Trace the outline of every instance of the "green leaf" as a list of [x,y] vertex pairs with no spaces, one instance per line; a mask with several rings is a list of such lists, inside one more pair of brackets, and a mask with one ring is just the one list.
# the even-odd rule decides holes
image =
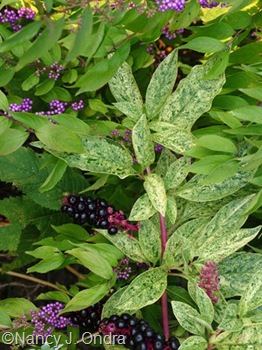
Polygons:
[[12,79],[15,73],[13,68],[11,69],[2,69],[1,67],[0,83],[0,87],[6,86]]
[[251,106],[247,106],[236,109],[232,111],[231,110],[232,115],[240,119],[241,120],[245,120],[260,124],[262,124],[261,117],[261,107],[257,106],[253,106],[249,105]]
[[204,79],[215,79],[219,77],[222,73],[224,73],[227,67],[229,59],[230,53],[228,50],[223,50],[223,51],[217,54],[217,60],[213,66],[204,77]]
[[85,309],[90,306],[95,304],[100,301],[103,297],[109,293],[108,285],[106,284],[101,284],[88,289],[78,292],[70,301],[60,313],[61,314],[80,310]]
[[257,87],[252,87],[245,89],[239,89],[239,91],[243,92],[245,95],[246,93],[246,95],[258,100],[259,101],[261,101],[262,99],[262,86],[255,86]]
[[150,174],[146,176],[145,175],[144,187],[153,206],[157,211],[161,213],[161,215],[165,216],[166,209],[167,203],[166,192],[163,180],[156,174]]
[[208,325],[202,316],[193,308],[191,306],[179,301],[171,301],[172,308],[175,316],[179,323],[183,328],[191,333],[196,335],[203,336],[205,331],[205,327],[206,323]]
[[0,109],[6,112],[7,112],[9,107],[9,103],[7,98],[5,94],[1,91],[0,92]]
[[151,79],[146,92],[146,99],[145,106],[147,113],[148,118],[151,119],[158,114],[165,102],[167,98],[172,92],[177,75],[177,65],[178,51],[174,49],[160,64],[155,71]]
[[54,300],[59,301],[66,304],[67,303],[71,300],[70,299],[68,295],[64,292],[58,291],[49,291],[51,292],[42,293],[37,296],[36,300]]
[[62,253],[56,247],[48,246],[44,246],[37,248],[33,251],[28,252],[28,250],[26,253],[37,258],[43,259],[41,261],[31,267],[27,269],[27,273],[35,272],[44,273],[57,269],[63,265],[64,261],[64,257]]
[[[219,287],[221,291],[226,298],[231,298],[235,296],[239,296],[243,295],[253,276],[257,271],[261,270],[262,266],[262,258],[261,254],[257,254],[244,252],[233,254],[222,260],[218,265],[219,269],[220,281]],[[241,271],[241,274],[238,272]]]
[[190,49],[199,52],[204,53],[217,52],[222,50],[225,49],[225,44],[222,43],[218,40],[214,38],[208,37],[203,37],[198,37],[191,40],[187,43],[179,47],[182,49],[187,48],[185,49]]
[[201,146],[214,151],[218,151],[228,153],[233,153],[237,152],[237,148],[233,142],[229,139],[218,135],[205,135],[200,137],[197,141],[197,146]]
[[222,319],[218,326],[218,329],[225,330],[231,330],[236,331],[242,329],[243,325],[243,324],[242,320],[239,319],[237,315],[238,311],[238,305],[236,304],[230,303],[232,304],[228,304],[224,312],[223,318]]
[[113,271],[111,266],[99,253],[92,250],[79,248],[74,248],[76,249],[68,250],[66,253],[71,255],[75,257],[79,260],[81,264],[97,275],[109,280],[113,277]]
[[88,91],[93,91],[97,90],[106,84],[114,75],[123,62],[125,61],[129,54],[130,48],[130,44],[131,43],[127,42],[119,47],[113,54],[110,58],[102,60],[89,69],[87,71],[77,82],[75,86],[80,88],[78,94]]
[[139,221],[148,219],[153,216],[156,212],[156,210],[152,204],[147,193],[146,193],[137,199],[132,208],[131,212],[129,216],[129,220],[134,221]]
[[0,140],[0,155],[3,156],[10,154],[14,152],[24,144],[29,135],[27,132],[16,129],[13,129],[9,128],[4,131],[1,135]]
[[45,80],[37,86],[35,93],[36,96],[41,96],[46,94],[53,89],[55,84],[55,80],[53,79],[49,79],[49,78]]
[[94,191],[99,189],[103,187],[107,182],[109,175],[102,175],[100,176],[99,176],[98,180],[90,186],[85,189],[82,191],[81,192],[81,193],[85,193],[90,191]]
[[261,275],[262,269],[260,269],[253,275],[249,283],[240,300],[239,305],[239,313],[240,317],[241,317],[245,316],[248,312],[253,310],[262,305],[262,282]]
[[186,178],[188,174],[188,166],[190,163],[190,159],[185,157],[181,157],[172,163],[168,168],[168,169],[164,178],[164,182],[167,190],[177,188]]
[[78,134],[81,134],[88,135],[90,131],[90,128],[87,123],[86,123],[80,119],[69,114],[60,114],[52,116],[52,119],[58,123],[58,124],[63,126]]
[[0,53],[10,51],[14,48],[16,48],[23,44],[35,36],[38,32],[41,27],[42,23],[42,21],[35,21],[31,23],[30,23],[23,27],[23,28],[12,35],[6,40],[1,43],[0,46]]
[[185,130],[190,130],[192,126],[200,116],[211,108],[213,98],[220,92],[225,81],[225,77],[222,75],[216,79],[205,80],[203,79],[213,66],[215,64],[214,59],[211,58],[205,65],[198,65],[192,68],[191,72],[189,73],[187,77],[181,80],[176,90],[167,100],[160,114],[159,120],[173,124],[179,128]]
[[29,77],[24,80],[21,86],[24,91],[28,91],[29,90],[33,87],[38,84],[40,79],[36,74],[37,73],[32,73]]
[[86,151],[79,137],[69,129],[63,126],[50,123],[42,126],[37,130],[36,135],[40,141],[44,143],[46,147],[58,152],[83,153]]
[[169,299],[176,301],[184,302],[185,303],[192,306],[193,307],[195,307],[195,304],[191,297],[186,289],[175,285],[170,285],[167,287],[167,291]]
[[207,341],[204,337],[198,336],[191,336],[185,340],[179,347],[179,350],[206,350],[208,345]]
[[36,308],[34,304],[28,300],[23,298],[6,298],[8,299],[0,300],[0,306],[1,310],[4,310],[10,317],[14,317],[18,318],[24,315],[25,314],[29,315],[30,310],[36,310]]
[[253,176],[255,172],[254,170],[244,172],[238,172],[234,175],[230,177],[219,183],[207,184],[203,184],[204,179],[205,181],[206,176],[202,175],[196,175],[189,181],[177,191],[177,195],[188,200],[201,202],[218,200],[234,193],[246,185]]
[[147,119],[145,115],[142,115],[140,119],[137,122],[132,131],[132,142],[137,162],[143,166],[145,168],[154,162],[155,157],[154,146],[151,137],[150,131],[148,126]]
[[[220,171],[220,167],[224,164],[226,164],[230,159],[231,161],[232,157],[228,155],[223,155],[219,154],[221,155],[215,155],[207,156],[195,162],[188,167],[188,171],[194,173],[202,174],[206,175],[210,175],[211,172],[216,171],[216,172]],[[202,182],[206,184],[207,184],[206,180]],[[224,173],[220,172],[223,174],[221,174],[223,177]],[[237,164],[237,169],[238,167],[238,162]],[[219,182],[217,181],[212,181],[215,182]]]
[[151,134],[152,139],[156,142],[173,151],[177,153],[183,153],[191,149],[195,144],[195,139],[192,134],[188,131],[175,126],[169,123],[159,121],[149,123],[150,129],[151,129],[157,132]]
[[142,110],[137,104],[129,102],[118,102],[112,104],[120,111],[132,120],[132,121],[137,122],[140,117],[142,114]]
[[155,265],[160,258],[161,254],[161,239],[160,235],[161,235],[159,228],[156,227],[153,222],[149,220],[141,221],[141,225],[139,231],[139,241],[141,248],[141,250],[147,259]]
[[248,349],[252,349],[260,350],[262,343],[261,333],[262,334],[262,324],[255,324],[249,323],[251,324],[246,325],[240,330],[235,332],[227,331],[223,332],[215,337],[211,337],[210,344],[216,344],[216,348],[223,350],[234,349],[241,350]]
[[[121,107],[127,110],[133,110],[136,112],[131,112],[134,121],[138,120],[142,114],[143,101],[138,87],[136,82],[133,76],[131,67],[125,62],[121,66],[113,77],[109,81],[109,85],[111,92],[115,98],[118,103],[115,104],[118,109],[119,107],[122,112]],[[131,117],[130,115],[124,112],[127,115]]]
[[117,307],[118,309],[123,311],[133,309],[138,310],[148,305],[155,303],[163,294],[167,286],[167,272],[161,268],[157,267],[146,271],[137,276],[130,284],[123,293],[118,302]]
[[177,159],[173,152],[172,152],[166,148],[164,148],[161,153],[156,166],[155,170],[156,174],[163,178],[165,178],[168,169],[173,162]]
[[90,108],[94,111],[101,112],[99,113],[106,114],[108,112],[108,108],[106,106],[101,100],[97,99],[89,99],[89,104]]
[[45,125],[50,124],[50,121],[46,118],[44,116],[38,115],[36,117],[36,115],[32,113],[22,112],[13,112],[9,110],[8,112],[13,118],[29,128],[36,130]]
[[[120,315],[123,313],[117,308],[118,302],[119,300],[127,288],[127,286],[124,287],[119,289],[111,295],[104,305],[102,312],[101,318],[107,318],[114,314]],[[134,310],[127,310],[126,308],[125,312],[131,314],[135,312],[136,311],[136,307]]]
[[200,313],[207,323],[211,324],[213,322],[214,318],[214,308],[211,300],[203,289],[198,287],[198,285],[194,282],[189,281],[188,284],[188,290],[190,295],[197,305]]
[[70,224],[66,224],[59,226],[52,225],[52,228],[58,233],[62,234],[68,238],[75,239],[81,241],[85,241],[89,236],[85,228],[81,227],[80,225],[74,224],[68,223]]
[[64,22],[64,18],[60,18],[59,20],[55,21],[49,21],[47,27],[41,34],[25,52],[20,58],[18,63],[15,69],[17,71],[24,67],[27,64],[32,62],[41,57],[56,44],[60,37],[62,33]]
[[[253,64],[253,63],[257,64],[258,62],[262,62],[261,52],[262,50],[262,42],[255,42],[253,43],[244,45],[233,52],[230,56],[230,58],[229,62],[235,64]],[[252,52],[252,55],[250,55],[250,52]]]
[[174,225],[176,221],[177,217],[177,206],[175,198],[171,197],[172,196],[167,196],[167,206],[166,213],[167,217],[170,221],[172,225]]
[[67,167],[67,163],[59,159],[58,159],[53,169],[45,181],[40,187],[39,189],[41,193],[51,190],[61,179],[63,176],[65,172]]
[[147,262],[146,258],[142,252],[140,245],[137,239],[133,237],[131,237],[126,233],[122,232],[118,232],[117,234],[113,236],[108,234],[106,230],[96,230],[99,232],[105,237],[116,247],[121,251],[122,251],[124,255],[137,262]]
[[3,327],[2,326],[12,327],[12,321],[8,314],[4,309],[0,307],[0,327],[2,331]]

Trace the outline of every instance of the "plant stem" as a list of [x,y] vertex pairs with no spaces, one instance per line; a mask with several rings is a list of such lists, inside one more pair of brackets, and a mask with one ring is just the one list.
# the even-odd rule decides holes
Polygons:
[[[168,308],[168,303],[167,294],[168,293],[164,292],[161,298],[162,316],[162,323],[165,339],[168,340],[169,338],[169,327]],[[161,252],[162,258],[165,251],[167,240],[167,232],[166,227],[165,220],[164,216],[160,213],[159,214],[160,227],[161,235],[161,242],[162,250]],[[151,170],[149,166],[146,169],[148,175],[151,174]]]

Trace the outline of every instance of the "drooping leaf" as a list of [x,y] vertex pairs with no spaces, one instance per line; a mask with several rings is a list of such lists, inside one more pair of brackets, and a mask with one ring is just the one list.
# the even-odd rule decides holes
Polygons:
[[65,172],[67,167],[67,163],[59,159],[58,159],[53,169],[43,184],[39,187],[40,192],[45,192],[50,190],[51,189],[60,181],[63,176]]
[[166,192],[163,180],[156,174],[150,174],[145,177],[144,187],[152,204],[154,208],[158,211],[164,216],[166,211],[167,201]]

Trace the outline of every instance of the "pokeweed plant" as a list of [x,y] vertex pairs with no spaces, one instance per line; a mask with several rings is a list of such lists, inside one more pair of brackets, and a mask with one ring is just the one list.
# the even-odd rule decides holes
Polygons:
[[[258,122],[255,100],[260,89],[242,92],[252,98],[248,107],[231,108],[232,99],[228,99],[227,112],[221,110],[220,94],[226,83],[225,72],[228,62],[237,63],[236,55],[230,51],[240,33],[233,37],[227,46],[217,40],[207,40],[205,48],[197,35],[181,47],[215,53],[203,63],[195,66],[174,90],[178,69],[178,55],[180,48],[173,50],[159,65],[152,76],[143,97],[128,62],[128,44],[120,45],[113,54],[103,51],[97,54],[98,61],[84,73],[73,60],[82,55],[90,61],[95,54],[89,46],[83,47],[78,43],[85,29],[94,37],[105,29],[101,23],[96,28],[88,28],[92,12],[85,10],[81,30],[73,37],[63,38],[63,50],[68,49],[63,67],[54,58],[60,56],[60,50],[56,43],[62,32],[63,25],[61,17],[47,26],[29,48],[21,53],[13,53],[19,57],[15,71],[20,72],[26,65],[41,56],[36,50],[45,44],[49,48],[52,59],[44,57],[45,64],[37,61],[36,76],[33,72],[23,84],[24,92],[37,85],[36,94],[49,104],[48,111],[37,110],[37,115],[31,113],[32,105],[31,99],[15,100],[10,104],[5,94],[1,92],[2,120],[5,135],[2,147],[1,168],[1,180],[13,182],[26,196],[3,200],[0,211],[14,222],[15,227],[5,229],[6,242],[0,244],[2,248],[27,250],[27,256],[17,267],[40,260],[26,271],[44,273],[65,268],[75,272],[74,265],[80,265],[85,271],[78,275],[80,281],[70,288],[59,285],[51,285],[56,291],[40,294],[38,300],[56,300],[37,310],[34,304],[24,299],[8,299],[0,301],[1,325],[21,333],[25,330],[35,336],[61,335],[62,348],[74,349],[78,345],[68,342],[63,330],[67,327],[73,334],[76,344],[80,331],[99,331],[103,335],[115,334],[118,344],[101,344],[106,349],[191,349],[200,350],[259,349],[261,345],[261,252],[247,252],[242,249],[259,234],[261,227],[243,227],[249,215],[260,207],[261,195],[255,185],[260,186],[259,138],[245,121]],[[72,102],[64,87],[58,86],[60,76],[67,65],[74,65],[63,81],[75,84],[79,94],[100,89],[107,81],[114,100],[111,107],[121,115],[122,127],[115,122],[99,132],[92,132],[92,125],[75,116],[82,107],[82,100]],[[43,23],[35,21],[24,39],[19,33],[2,43],[2,50],[16,50],[15,43],[22,43],[26,48]],[[115,198],[124,195],[125,187],[118,186],[120,182],[127,184],[127,179],[132,184],[130,192],[135,198],[122,210]],[[115,128],[128,128],[128,144],[108,135]],[[215,128],[197,127],[203,114],[219,123]],[[30,143],[40,151],[40,156],[30,148],[20,147],[31,132],[38,138]],[[117,184],[118,190],[115,195],[104,199],[103,186],[111,183],[111,188]],[[252,79],[259,75],[259,67],[244,66],[244,72],[252,70]],[[6,144],[7,137],[18,136],[9,150]],[[32,244],[32,232],[40,235],[38,242]],[[52,29],[57,35],[52,43],[48,41]],[[156,154],[156,143],[163,147],[160,155]],[[62,102],[55,98],[61,93],[64,98]],[[230,67],[234,75],[240,67]],[[94,175],[86,180],[83,172]],[[101,70],[98,80],[91,78]],[[13,91],[11,84],[6,82],[8,91]],[[83,193],[97,191],[89,197]],[[103,69],[111,72],[104,77]],[[67,115],[66,108],[72,108]],[[131,23],[130,30],[136,25]]]

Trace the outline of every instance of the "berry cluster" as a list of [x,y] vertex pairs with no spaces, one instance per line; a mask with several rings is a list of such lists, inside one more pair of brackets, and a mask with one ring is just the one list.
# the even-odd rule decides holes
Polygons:
[[22,100],[21,104],[18,104],[14,103],[9,105],[9,110],[15,112],[28,112],[32,110],[33,102],[30,98],[26,98]]
[[132,232],[138,230],[137,225],[128,223],[122,211],[116,211],[113,206],[109,206],[107,202],[103,199],[97,199],[95,200],[89,197],[83,196],[70,195],[65,197],[62,203],[61,211],[67,214],[74,219],[74,223],[82,225],[87,223],[91,226],[102,229],[107,229],[109,234],[113,235],[117,233],[119,229]]
[[214,304],[218,302],[218,298],[216,294],[218,293],[219,281],[219,273],[217,264],[213,261],[208,261],[210,262],[206,262],[204,266],[202,267],[201,272],[199,277],[200,281],[198,284],[199,287],[205,289],[206,293],[211,300]]
[[92,332],[96,332],[98,329],[100,322],[101,317],[102,309],[104,302],[101,301],[85,309],[78,311],[70,313],[70,318],[73,325],[75,325],[79,326],[80,330]]
[[199,0],[199,2],[202,8],[210,8],[217,7],[220,3],[220,2],[212,0]]
[[22,28],[22,24],[21,26],[20,22],[23,18],[29,20],[35,19],[34,18],[36,14],[34,11],[29,8],[22,8],[18,10],[14,9],[8,10],[8,8],[5,8],[3,12],[4,13],[0,12],[0,22],[3,23],[10,23],[10,25],[13,31],[18,31]]
[[[129,349],[140,350],[175,350],[179,349],[179,344],[178,340],[174,337],[170,337],[168,341],[165,341],[164,335],[156,332],[152,330],[147,322],[143,319],[139,320],[135,317],[128,314],[122,314],[121,316],[113,315],[108,318],[102,319],[99,326],[99,333],[105,335],[114,335],[117,343],[123,345]],[[121,341],[118,342],[117,336],[121,336]],[[124,336],[124,341],[122,339]]]
[[49,111],[45,111],[37,112],[34,114],[41,115],[50,116],[52,115],[61,114],[65,112],[67,106],[67,102],[63,102],[55,99],[56,100],[52,100],[49,104]]
[[71,108],[76,111],[78,111],[84,108],[84,104],[83,100],[79,100],[78,102],[74,102],[71,104]]
[[162,28],[162,33],[165,37],[166,38],[170,40],[171,40],[177,37],[177,34],[180,34],[184,32],[184,28],[178,29],[180,30],[173,31],[172,32],[167,24],[166,26]]
[[64,329],[68,325],[73,326],[71,319],[67,317],[58,315],[65,305],[59,302],[50,303],[42,307],[39,311],[33,310],[29,311],[32,317],[30,323],[34,325],[34,329],[32,335],[37,336],[41,336],[46,337],[51,335],[53,328],[58,329]]
[[186,0],[156,0],[156,4],[158,5],[159,9],[160,12],[164,12],[168,10],[174,10],[178,12],[179,12],[183,11],[185,6]]

